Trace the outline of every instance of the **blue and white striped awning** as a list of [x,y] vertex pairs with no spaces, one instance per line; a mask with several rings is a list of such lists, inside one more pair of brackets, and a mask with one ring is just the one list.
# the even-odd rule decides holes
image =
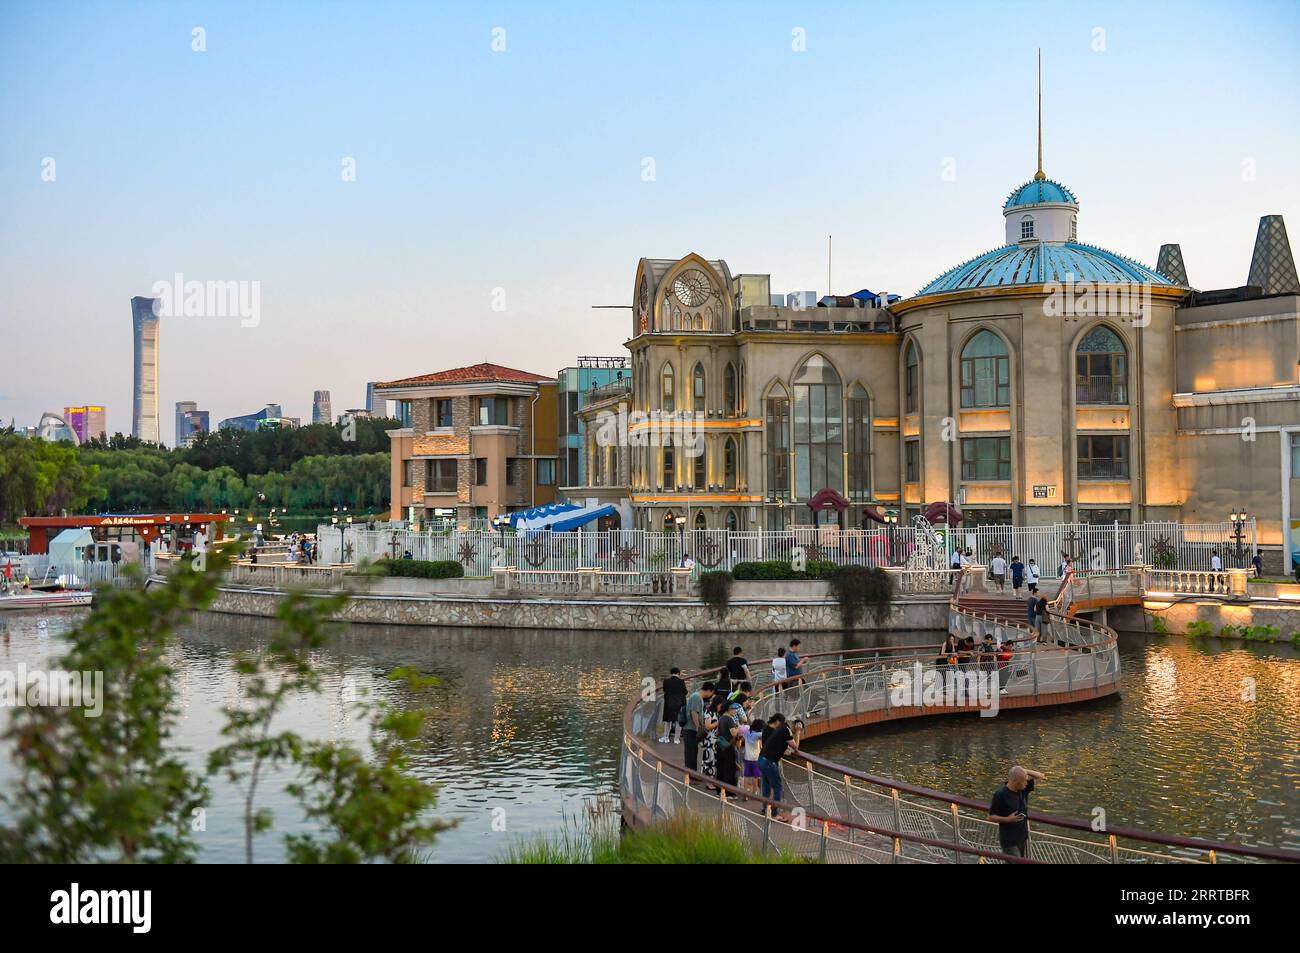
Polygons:
[[609,505],[583,507],[570,503],[564,504],[553,504],[508,514],[507,520],[518,532],[533,532],[549,530],[553,532],[564,532],[571,531],[605,516],[617,513],[617,507]]

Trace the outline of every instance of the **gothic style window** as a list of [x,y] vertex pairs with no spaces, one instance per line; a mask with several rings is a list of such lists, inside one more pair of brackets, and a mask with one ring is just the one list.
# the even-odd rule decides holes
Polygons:
[[960,366],[961,407],[1006,407],[1010,405],[1009,366],[1009,356],[1003,340],[991,331],[983,330],[973,336],[962,351]]
[[1034,239],[1034,220],[1030,216],[1025,216],[1021,221],[1021,240]]
[[1076,402],[1080,404],[1127,404],[1127,371],[1126,348],[1117,334],[1108,327],[1098,326],[1088,333],[1079,344],[1076,354]]
[[694,522],[694,528],[697,530],[705,530],[709,527],[707,525],[707,520],[704,512],[701,511],[696,514]]
[[737,445],[735,439],[728,437],[724,444],[724,485],[727,490],[734,490],[737,486]]
[[870,475],[870,444],[871,426],[869,398],[862,385],[854,384],[846,402],[847,426],[848,498],[854,501],[866,501],[871,498]]
[[767,481],[766,492],[777,498],[788,498],[790,487],[789,465],[790,435],[790,403],[787,392],[778,384],[766,400],[766,414],[765,425],[766,435]]
[[705,489],[707,485],[707,458],[704,444],[701,442],[698,452],[693,458],[693,487],[696,489]]
[[675,447],[666,444],[662,449],[662,485],[665,490],[672,490],[676,488],[675,458]]
[[733,510],[728,510],[725,519],[725,526],[728,531],[734,533],[738,531],[738,518],[736,512]]
[[916,347],[913,343],[909,342],[905,355],[904,382],[904,412],[909,414],[919,412],[919,360]]
[[844,446],[842,392],[840,377],[831,364],[821,355],[813,355],[800,367],[793,380],[794,402],[795,496],[799,499],[807,499],[823,488],[840,489],[843,484]]
[[661,396],[660,409],[665,412],[675,412],[675,375],[671,364],[665,364],[661,373]]
[[695,413],[702,414],[706,413],[706,383],[705,372],[702,364],[696,363],[692,378],[692,409]]
[[738,413],[737,398],[737,378],[735,366],[728,362],[724,374],[724,413],[729,416],[734,416]]

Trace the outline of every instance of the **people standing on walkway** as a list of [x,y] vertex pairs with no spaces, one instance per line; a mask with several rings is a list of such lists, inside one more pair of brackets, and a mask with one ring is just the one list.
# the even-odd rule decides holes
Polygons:
[[801,640],[797,637],[790,640],[785,656],[787,674],[788,678],[799,679],[792,683],[790,687],[797,687],[802,681],[803,670],[799,652],[801,645]]
[[686,768],[693,771],[699,771],[699,741],[707,732],[707,715],[714,693],[714,683],[706,680],[698,690],[689,696],[686,703],[686,722],[683,726],[684,763]]
[[971,588],[971,568],[973,565],[972,551],[967,549],[961,553],[960,567],[963,571],[961,588],[962,592],[969,592]]
[[989,820],[999,825],[998,832],[1002,853],[1027,858],[1029,833],[1028,812],[1028,798],[1035,788],[1035,782],[1046,780],[1043,773],[1017,765],[1011,768],[1007,782],[995,792],[989,810]]
[[758,761],[761,754],[765,724],[761,718],[755,718],[746,726],[742,726],[741,733],[743,741],[743,762],[742,783],[745,790],[753,794],[758,794],[761,777]]
[[950,562],[950,568],[955,569],[960,569],[962,566],[962,552],[960,548],[954,548]]
[[1226,579],[1219,575],[1223,572],[1223,563],[1217,549],[1212,552],[1211,565],[1212,572],[1216,574],[1212,582],[1212,588],[1217,591],[1221,585],[1225,592],[1227,590]]
[[709,701],[705,714],[704,729],[700,743],[701,773],[710,777],[716,777],[717,773],[718,707],[723,701],[722,697],[716,694]]
[[741,742],[741,722],[738,715],[738,708],[727,707],[720,713],[716,733],[717,777],[719,782],[733,786],[738,785],[738,746]]
[[1040,571],[1034,559],[1030,558],[1029,562],[1025,570],[1025,576],[1028,590],[1031,595],[1037,594],[1040,577]]
[[1007,694],[1007,683],[1012,673],[1010,664],[1014,657],[1015,646],[1011,641],[1007,639],[999,647],[996,655],[998,672],[1000,694]]
[[[664,727],[663,734],[658,740],[662,743],[668,743],[671,739],[680,744],[683,728],[679,721],[679,716],[687,701],[687,685],[681,677],[679,667],[674,666],[670,670],[670,675],[663,681],[663,699],[664,703],[662,719]],[[675,732],[676,737],[672,738]]]
[[1020,590],[1024,584],[1024,579],[1025,567],[1018,555],[1013,555],[1010,565],[1011,579],[1014,594],[1019,596]]
[[797,753],[797,744],[794,735],[783,714],[777,712],[770,717],[764,730],[758,765],[761,777],[761,796],[780,802],[783,798],[783,783],[780,766],[780,762],[784,757]]
[[1257,550],[1252,557],[1251,562],[1253,569],[1253,574],[1255,578],[1262,578],[1262,557],[1260,551]]
[[990,570],[991,576],[999,592],[1005,591],[1006,569],[1007,566],[1006,561],[1000,552],[996,552],[990,562]]
[[1047,599],[1040,596],[1036,605],[1036,624],[1039,640],[1043,642],[1043,632],[1045,624],[1048,622],[1049,606]]
[[1058,577],[1063,579],[1067,573],[1072,567],[1072,560],[1068,553],[1062,552],[1062,559],[1060,564],[1058,567]]

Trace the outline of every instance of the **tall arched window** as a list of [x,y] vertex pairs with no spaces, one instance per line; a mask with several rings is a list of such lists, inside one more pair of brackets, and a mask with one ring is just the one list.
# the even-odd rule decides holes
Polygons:
[[707,519],[703,511],[697,511],[694,521],[694,528],[697,530],[705,530],[708,528],[707,523]]
[[767,478],[766,493],[778,499],[788,499],[790,488],[789,459],[790,447],[790,401],[787,391],[778,383],[771,391],[766,400],[765,427],[765,450],[767,462]]
[[800,367],[793,380],[794,399],[795,494],[797,499],[807,499],[820,490],[828,487],[839,490],[843,484],[843,450],[842,391],[840,375],[822,355],[813,355]]
[[724,443],[723,458],[723,467],[724,487],[729,490],[734,490],[737,486],[737,478],[738,456],[737,445],[734,438],[728,437]]
[[702,440],[697,452],[693,458],[693,464],[692,471],[693,475],[692,484],[695,489],[705,489],[707,485],[707,458],[706,453],[705,444]]
[[660,409],[665,412],[675,412],[675,377],[672,365],[666,363],[661,372],[661,388]]
[[914,343],[909,342],[905,353],[904,366],[904,412],[909,414],[919,412],[919,359],[917,349]]
[[725,519],[725,526],[728,531],[734,533],[738,531],[738,518],[736,512],[733,510],[728,510]]
[[737,380],[736,367],[731,363],[727,363],[724,373],[724,413],[729,416],[734,416],[738,413],[737,396]]
[[848,498],[854,501],[866,501],[871,498],[870,475],[870,452],[871,424],[868,394],[860,384],[855,384],[850,390],[846,404],[847,432]]
[[1127,390],[1127,353],[1123,342],[1113,330],[1105,326],[1098,326],[1088,333],[1079,344],[1076,354],[1076,402],[1080,404],[1124,404],[1128,403]]
[[1005,345],[1000,337],[988,330],[982,330],[971,338],[962,351],[960,365],[960,398],[962,407],[1006,407],[1010,406],[1009,356]]
[[675,448],[666,443],[662,448],[662,487],[666,490],[672,490],[676,488]]
[[692,411],[698,414],[704,414],[706,410],[706,381],[705,372],[702,364],[696,363],[692,377]]
[[664,512],[663,523],[663,528],[665,532],[673,532],[676,530],[675,521],[675,514],[671,509]]
[[738,379],[738,408],[741,413],[746,412],[748,408],[746,388],[747,377],[746,370],[746,363],[742,360],[740,365]]

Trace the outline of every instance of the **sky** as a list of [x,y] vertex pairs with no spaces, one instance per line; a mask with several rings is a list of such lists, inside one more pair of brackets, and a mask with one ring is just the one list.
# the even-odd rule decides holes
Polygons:
[[1043,48],[1045,169],[1080,198],[1079,238],[1153,265],[1161,243],[1180,242],[1194,287],[1232,287],[1245,283],[1259,216],[1284,214],[1300,251],[1300,3],[1139,3],[556,2],[498,3],[73,3],[0,1],[0,421],[34,425],[43,411],[86,402],[107,405],[109,432],[131,430],[132,342],[129,299],[176,280],[233,283],[257,297],[257,315],[172,313],[160,328],[160,413],[163,442],[171,443],[175,402],[194,399],[216,421],[280,402],[286,415],[309,418],[313,390],[331,390],[334,411],[363,405],[366,384],[487,360],[550,375],[584,355],[625,354],[631,312],[592,307],[630,304],[638,258],[723,257],[734,273],[771,274],[772,291],[827,290],[827,235],[834,235],[833,291],[880,290],[910,295],[939,273],[1003,242],[1002,201],[1036,170],[1036,49]]

